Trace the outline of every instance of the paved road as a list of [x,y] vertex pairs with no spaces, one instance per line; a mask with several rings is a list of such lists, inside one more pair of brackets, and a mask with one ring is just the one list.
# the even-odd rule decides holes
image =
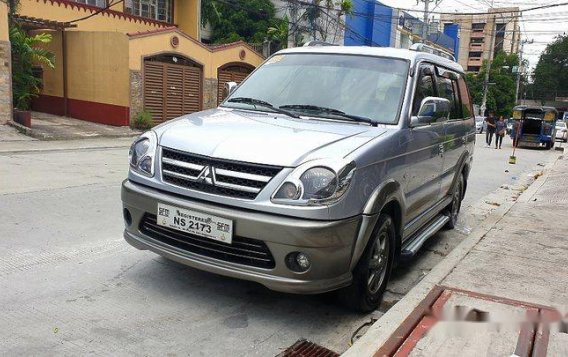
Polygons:
[[[60,150],[52,143],[45,143],[49,151],[24,152],[20,147],[16,154],[0,150],[0,237],[0,305],[1,355],[23,355],[132,354],[161,355],[168,352],[174,355],[216,356],[221,355],[274,355],[303,336],[340,352],[348,348],[349,335],[371,317],[354,314],[338,306],[327,296],[296,296],[272,292],[257,284],[221,277],[191,269],[165,260],[149,252],[138,251],[123,242],[120,197],[120,181],[125,177],[127,148],[85,148]],[[509,151],[481,148],[477,151],[466,206],[523,172],[558,153],[525,149],[518,156],[519,165],[513,166],[506,164]],[[459,241],[459,234],[444,233],[432,240],[426,252],[410,265],[400,268],[390,294],[402,294]],[[42,142],[35,142],[34,150],[41,149]]]

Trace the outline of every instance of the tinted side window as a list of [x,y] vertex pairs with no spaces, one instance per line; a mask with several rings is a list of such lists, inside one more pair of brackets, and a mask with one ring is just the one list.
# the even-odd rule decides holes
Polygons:
[[462,119],[461,110],[461,105],[459,95],[457,91],[457,84],[455,80],[441,76],[437,76],[437,86],[438,92],[440,97],[448,99],[450,102],[451,109],[450,114],[450,119]]
[[433,66],[429,65],[422,65],[420,68],[418,82],[417,82],[412,111],[412,115],[417,115],[420,108],[421,103],[424,98],[431,96],[436,96],[435,92],[433,70]]
[[459,76],[458,79],[458,84],[461,101],[462,105],[463,117],[466,118],[471,118],[473,114],[472,102],[471,99],[465,80],[463,76]]

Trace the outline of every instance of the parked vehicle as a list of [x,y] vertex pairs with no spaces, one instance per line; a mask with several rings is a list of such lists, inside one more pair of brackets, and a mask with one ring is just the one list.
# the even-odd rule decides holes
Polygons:
[[568,131],[567,127],[566,122],[559,120],[556,123],[555,127],[556,131],[555,139],[557,140],[559,139],[565,142],[568,142]]
[[255,281],[277,291],[311,294],[337,290],[342,301],[363,312],[377,308],[396,261],[414,256],[426,240],[443,227],[454,228],[467,186],[475,140],[475,124],[472,106],[462,67],[453,60],[421,51],[430,49],[419,45],[414,50],[362,47],[316,46],[283,50],[272,56],[237,87],[234,82],[227,85],[227,97],[218,108],[183,116],[158,126],[140,136],[130,148],[130,171],[122,186],[123,213],[126,227],[123,237],[136,248],[149,250],[186,265],[226,276]]
[[483,116],[476,116],[475,119],[476,132],[478,133],[482,133],[486,130],[486,126],[485,117]]
[[[518,146],[533,147],[544,147],[547,149],[553,148],[555,141],[555,127],[556,119],[558,114],[555,108],[551,107],[541,107],[517,106],[513,108],[513,119],[518,122],[512,125],[519,127],[520,131],[518,135]],[[514,139],[517,134],[514,129],[510,136]]]

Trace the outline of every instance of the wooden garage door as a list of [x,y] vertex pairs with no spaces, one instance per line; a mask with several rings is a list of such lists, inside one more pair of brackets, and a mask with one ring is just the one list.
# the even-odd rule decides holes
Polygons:
[[154,124],[158,124],[185,114],[195,112],[202,109],[202,70],[196,67],[151,61],[144,62],[144,107],[151,112]]
[[238,84],[240,83],[252,72],[253,68],[236,65],[230,66],[223,69],[218,69],[218,104],[224,100],[224,87],[226,82],[230,82],[232,81]]

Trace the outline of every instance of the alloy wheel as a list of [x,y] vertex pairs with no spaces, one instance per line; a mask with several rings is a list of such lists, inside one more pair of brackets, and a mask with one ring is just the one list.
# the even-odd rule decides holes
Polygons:
[[369,270],[367,284],[370,293],[373,294],[377,293],[383,283],[386,275],[389,255],[389,239],[387,231],[380,231],[373,244],[371,255],[369,262]]

